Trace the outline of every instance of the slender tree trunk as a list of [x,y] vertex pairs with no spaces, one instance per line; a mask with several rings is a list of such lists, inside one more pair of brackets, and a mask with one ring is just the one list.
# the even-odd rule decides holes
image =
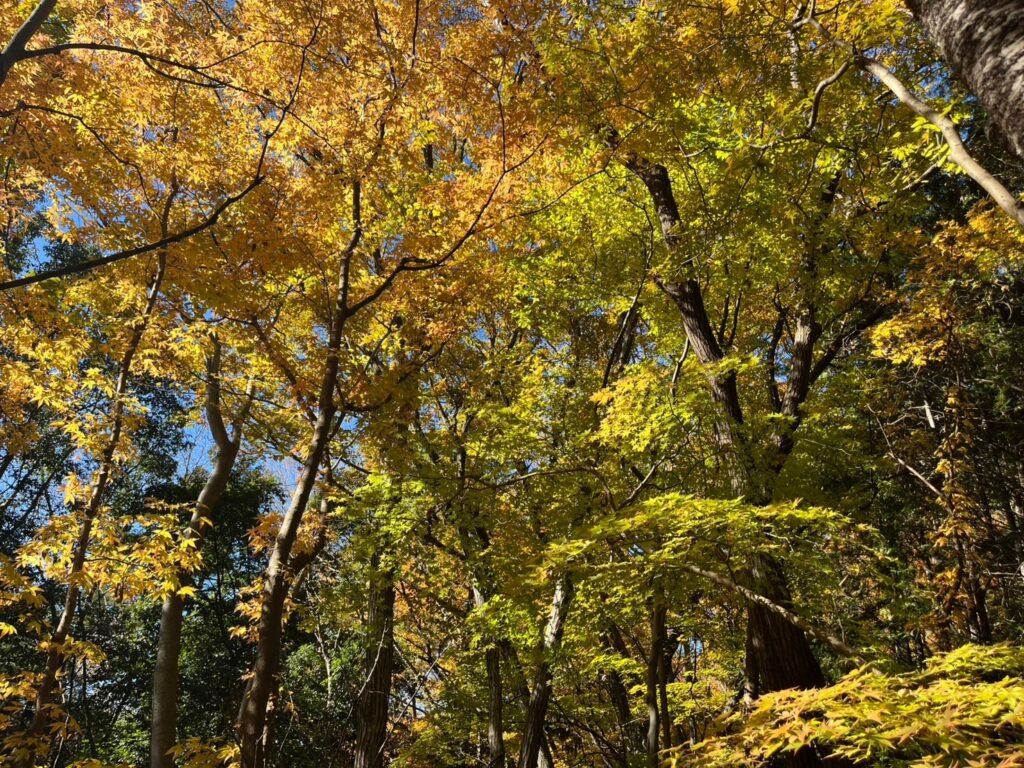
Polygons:
[[[146,303],[141,318],[136,322],[121,360],[113,397],[111,420],[111,433],[99,461],[99,468],[92,484],[72,552],[71,564],[68,576],[68,592],[58,623],[49,639],[46,662],[42,678],[36,690],[35,709],[27,732],[30,737],[49,742],[45,732],[50,722],[52,701],[59,673],[66,660],[63,647],[69,635],[79,602],[86,555],[91,541],[92,527],[105,499],[105,493],[115,468],[115,453],[120,442],[124,424],[124,400],[131,375],[131,367],[155,308],[166,267],[166,251],[161,251],[158,256],[157,270],[149,286]],[[34,764],[35,754],[28,752],[15,757],[12,763],[19,768],[26,768]],[[177,192],[172,191],[166,202],[161,225],[165,231],[170,207]]]
[[316,419],[309,446],[288,507],[282,520],[265,572],[258,633],[257,652],[249,683],[242,700],[237,720],[242,768],[263,768],[266,758],[268,704],[277,691],[285,603],[289,593],[290,563],[292,549],[330,441],[337,406],[334,398],[339,376],[341,341],[346,323],[352,312],[349,306],[350,271],[352,258],[361,238],[361,187],[357,181],[353,186],[353,236],[343,256],[336,298],[331,317],[326,360],[319,387]]
[[495,645],[487,649],[485,656],[487,672],[489,697],[488,712],[488,730],[489,768],[505,768],[506,750],[504,741],[503,704],[503,693],[501,675],[501,666],[500,651]]
[[[485,650],[485,662],[488,684],[488,728],[489,768],[504,768],[506,759],[506,749],[504,741],[503,686],[501,671],[501,660],[502,652],[499,644],[495,642]],[[486,598],[482,589],[478,586],[473,587],[474,604],[479,609],[485,604]]]
[[337,357],[335,352],[325,373],[321,393],[329,402],[323,403],[317,420],[313,439],[274,544],[265,574],[258,633],[257,652],[250,680],[239,711],[238,724],[243,768],[262,768],[266,759],[264,731],[267,723],[267,710],[271,697],[276,694],[283,628],[285,602],[289,592],[289,562],[300,524],[316,481],[329,438],[334,414],[333,391],[337,375]]
[[157,653],[152,686],[152,707],[150,749],[150,768],[173,768],[174,760],[171,751],[177,740],[177,721],[178,663],[180,655],[184,600],[180,595],[174,593],[165,597],[162,605]]
[[670,636],[667,628],[663,622],[662,627],[660,664],[658,669],[659,675],[658,687],[662,733],[662,749],[668,749],[674,746],[673,738],[674,726],[669,707],[667,686],[672,676],[674,655],[678,646],[674,633]]
[[[150,756],[151,768],[174,768],[174,760],[170,752],[176,742],[177,730],[177,701],[184,599],[180,594],[174,592],[167,595],[163,601],[152,689],[152,708]],[[241,437],[241,422],[236,420],[234,434],[228,437],[220,411],[219,366],[219,346],[209,367],[210,380],[207,391],[207,419],[218,448],[213,468],[194,506],[186,536],[194,542],[197,549],[201,548],[205,535],[206,522],[218,503],[226,487],[238,453]],[[178,578],[183,587],[191,582],[191,574],[181,573]]]
[[1019,157],[1024,159],[1024,2],[1020,0],[908,0],[908,4],[955,75],[976,95],[990,117],[999,139]]
[[[628,764],[630,752],[634,749],[640,749],[643,734],[638,734],[632,716],[629,693],[620,673],[615,668],[604,673],[603,681],[615,714],[619,732],[619,763],[624,766]],[[629,656],[617,628],[613,625],[603,637],[604,644],[624,657]]]
[[379,556],[375,555],[371,570],[369,594],[368,637],[365,660],[365,679],[358,703],[358,716],[354,768],[383,768],[383,753],[387,731],[394,651],[393,631],[395,592],[392,574],[379,572]]
[[[560,644],[564,629],[565,620],[574,595],[574,589],[571,577],[566,574],[561,577],[557,581],[541,649],[541,656],[535,671],[533,684],[530,693],[517,768],[538,768],[538,763],[544,741],[544,725],[551,692],[551,656]],[[550,762],[550,758],[544,758]]]
[[646,701],[648,712],[648,721],[646,739],[646,764],[648,768],[658,768],[659,762],[658,756],[659,752],[660,718],[658,690],[660,679],[660,669],[662,662],[662,638],[664,634],[666,611],[664,606],[656,602],[651,609],[650,625],[651,643],[649,656],[647,660]]

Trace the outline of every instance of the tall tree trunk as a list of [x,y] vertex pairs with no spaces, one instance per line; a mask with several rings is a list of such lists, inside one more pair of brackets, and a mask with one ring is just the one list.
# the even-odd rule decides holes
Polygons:
[[[615,714],[619,732],[619,763],[624,766],[628,764],[631,751],[641,748],[643,735],[639,733],[632,716],[629,693],[621,675],[616,669],[610,669],[603,675],[603,681]],[[627,659],[629,655],[617,627],[612,625],[602,639],[605,645],[614,650]]]
[[395,590],[392,574],[379,571],[379,555],[374,554],[369,586],[368,631],[365,659],[365,679],[358,703],[357,729],[354,768],[381,768],[383,764],[383,753],[387,731],[394,651],[393,631]]
[[[153,678],[150,759],[151,768],[174,768],[174,760],[170,752],[176,742],[178,685],[184,598],[175,591],[165,597],[162,606],[156,660]],[[228,433],[221,410],[220,383],[220,345],[215,342],[214,351],[208,360],[207,369],[206,413],[208,425],[217,449],[213,468],[198,497],[192,512],[186,537],[192,541],[197,549],[201,549],[209,519],[213,513],[226,487],[237,457],[241,440],[241,428],[251,402],[251,394],[234,421],[232,433]],[[179,578],[180,585],[185,586],[192,582],[191,575],[181,571]]]
[[[791,688],[808,689],[822,687],[826,682],[817,660],[810,649],[805,633],[778,614],[759,604],[747,601],[747,649],[754,659],[748,659],[748,672],[752,663],[757,679],[755,687],[759,694]],[[755,555],[749,570],[754,591],[786,609],[792,609],[791,598],[785,578],[779,565],[774,559],[763,555]],[[816,768],[823,764],[814,748],[806,747],[795,753],[777,757],[772,764],[776,768]]]
[[503,704],[503,693],[501,675],[501,666],[500,651],[495,645],[487,649],[485,655],[488,683],[488,730],[489,768],[505,768],[506,750],[504,741]]
[[670,634],[664,622],[662,626],[660,662],[658,672],[658,687],[660,711],[660,717],[662,729],[662,749],[668,749],[674,746],[674,724],[669,708],[667,686],[671,680],[673,671],[673,662],[678,645],[677,639],[674,633]]
[[[804,632],[780,615],[759,604],[748,601],[747,615],[748,635],[748,647],[754,654],[759,684],[761,694],[789,688],[807,689],[824,686],[825,680],[819,665],[807,648],[807,641]],[[788,610],[792,608],[792,600],[783,574],[776,560],[762,555],[754,555],[750,570],[754,591]]]
[[237,720],[242,768],[263,768],[266,757],[266,730],[269,700],[277,691],[285,603],[288,596],[291,553],[331,437],[337,406],[334,398],[339,376],[341,342],[346,322],[354,311],[349,304],[350,274],[352,259],[361,238],[361,188],[358,181],[353,186],[353,236],[342,258],[336,298],[331,314],[325,364],[319,387],[316,418],[309,446],[288,507],[283,517],[265,572],[258,633],[257,652],[249,683],[242,700]]
[[285,604],[289,591],[290,568],[289,562],[300,524],[316,481],[329,438],[334,414],[333,391],[337,376],[337,352],[329,359],[321,390],[322,404],[314,432],[314,437],[274,544],[265,574],[258,631],[257,652],[250,680],[239,711],[238,724],[243,768],[262,768],[266,757],[264,732],[267,722],[267,710],[271,697],[276,694]]
[[[500,644],[497,640],[485,650],[485,662],[488,685],[488,730],[489,768],[504,768],[506,759],[506,749],[504,741],[503,686],[501,671],[501,660],[502,652]],[[482,608],[486,601],[486,597],[480,586],[473,586],[474,603],[477,609]],[[524,694],[524,699],[528,699],[528,694]]]
[[[706,368],[711,391],[722,412],[716,431],[720,446],[725,453],[726,469],[733,492],[755,503],[765,503],[771,498],[766,488],[755,482],[754,460],[741,431],[743,415],[734,373],[721,374],[717,367],[725,356],[708,318],[700,284],[692,270],[685,270],[681,279],[658,283],[680,311],[686,336],[698,359]],[[752,665],[748,659],[748,670],[756,667],[761,692],[793,687],[804,688],[823,685],[824,677],[803,631],[752,602],[748,602],[748,647],[756,655]],[[667,167],[632,156],[626,162],[627,167],[643,182],[650,194],[667,250],[685,264],[688,254],[681,253],[683,223],[681,219]],[[761,555],[750,564],[751,589],[775,602],[788,602],[790,597],[783,570],[772,558]],[[811,383],[811,356],[815,339],[812,333],[798,339],[789,385],[794,394],[786,405],[794,420]],[[789,762],[781,763],[794,768],[819,764],[814,752],[803,750]],[[781,460],[774,469],[781,469]]]
[[651,643],[649,656],[647,660],[646,701],[648,712],[648,721],[646,739],[646,768],[658,768],[660,724],[659,698],[658,693],[663,653],[662,642],[665,627],[666,609],[661,603],[655,602],[651,610],[650,625]]
[[574,593],[574,587],[570,576],[566,573],[557,580],[541,649],[541,656],[536,668],[527,708],[518,763],[518,768],[538,768],[538,761],[545,741],[544,728],[546,714],[551,692],[551,656],[559,647],[564,630],[565,621]]
[[976,95],[990,117],[1000,139],[1020,158],[1024,158],[1024,2],[1020,0],[908,0],[908,4],[955,75]]

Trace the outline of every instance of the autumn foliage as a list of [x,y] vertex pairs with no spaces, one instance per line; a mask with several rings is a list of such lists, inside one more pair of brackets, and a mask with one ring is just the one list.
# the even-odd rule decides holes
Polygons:
[[909,9],[894,0],[525,1],[495,0],[170,0],[162,2],[9,1],[0,12],[0,765],[19,766],[538,768],[909,766],[1024,766],[1024,324],[1024,167],[980,104],[944,64]]

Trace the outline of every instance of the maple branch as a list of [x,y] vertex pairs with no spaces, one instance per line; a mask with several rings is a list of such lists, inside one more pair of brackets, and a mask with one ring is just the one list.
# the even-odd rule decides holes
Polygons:
[[205,407],[209,429],[218,448],[225,450],[231,443],[231,439],[227,431],[224,421],[221,406],[221,386],[220,382],[221,370],[221,345],[218,339],[214,336],[212,342],[213,349],[207,359],[207,382]]
[[89,271],[99,267],[164,248],[187,239],[214,226],[226,210],[241,200],[264,181],[265,177],[259,172],[244,189],[234,195],[225,198],[208,217],[195,225],[154,242],[121,251],[105,256],[50,270],[46,270],[20,278],[0,282],[0,292],[42,282],[50,279],[65,277]]
[[254,175],[249,184],[239,192],[224,199],[206,219],[191,227],[151,243],[60,268],[41,272],[0,283],[0,292],[41,282],[53,278],[64,277],[84,272],[129,258],[165,248],[169,245],[185,240],[214,226],[226,210],[244,198],[265,180],[263,172],[271,141],[276,135],[294,106],[301,84],[307,58],[308,47],[303,49],[299,72],[288,102],[281,109],[275,126],[264,136]]
[[956,123],[946,115],[939,112],[910,90],[895,73],[875,59],[865,55],[853,46],[838,40],[812,15],[804,22],[815,28],[828,43],[852,50],[854,63],[862,70],[875,77],[906,106],[917,115],[938,128],[949,149],[949,160],[960,168],[985,191],[1000,208],[1017,223],[1024,228],[1024,207],[1002,182],[981,165],[967,149]]
[[12,65],[17,61],[24,57],[26,45],[39,29],[53,11],[56,5],[56,0],[41,0],[23,24],[15,33],[0,55],[0,87],[4,83]]

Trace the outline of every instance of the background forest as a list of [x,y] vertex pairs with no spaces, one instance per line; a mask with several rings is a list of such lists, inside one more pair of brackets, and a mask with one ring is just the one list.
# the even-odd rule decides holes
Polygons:
[[1020,0],[188,0],[7,0],[0,11],[0,765],[16,766],[536,768],[911,766],[1024,767],[1024,214],[1024,5]]

